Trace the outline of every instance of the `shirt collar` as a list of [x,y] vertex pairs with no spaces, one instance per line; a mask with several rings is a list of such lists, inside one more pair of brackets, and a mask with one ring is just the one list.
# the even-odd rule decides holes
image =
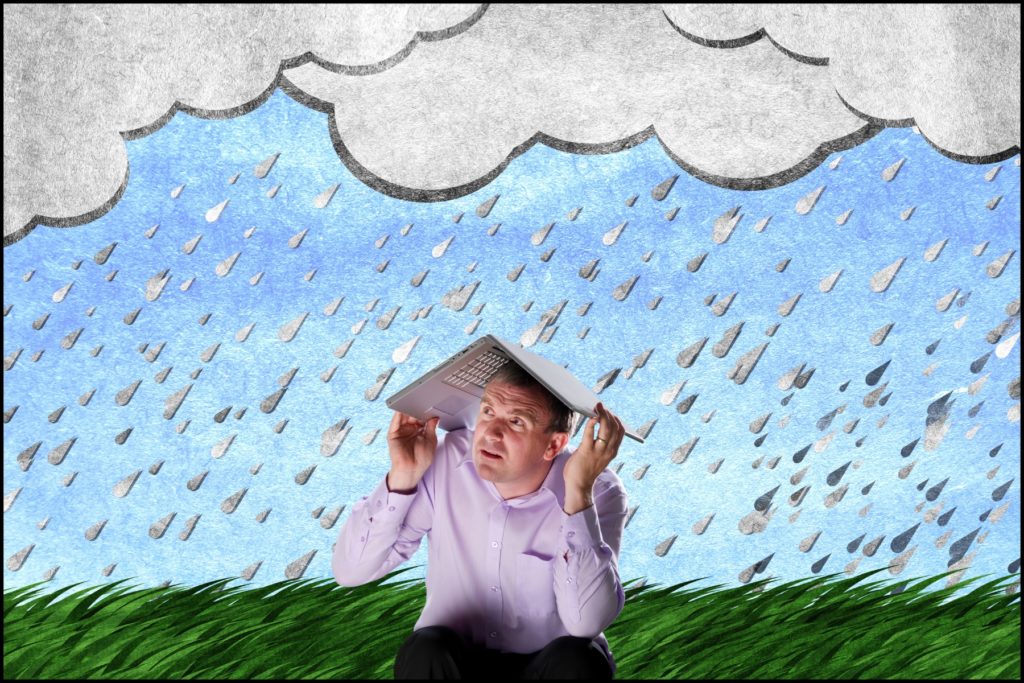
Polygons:
[[[538,495],[549,495],[554,498],[560,507],[564,508],[565,490],[565,485],[563,473],[565,463],[571,455],[571,450],[567,444],[555,457],[547,475],[536,492],[506,501],[509,505],[518,506],[526,504],[533,500]],[[460,454],[455,468],[460,468],[468,463],[472,465],[472,447],[473,431],[468,433],[469,445],[465,452]],[[499,500],[503,500],[493,483],[487,480],[480,479]]]

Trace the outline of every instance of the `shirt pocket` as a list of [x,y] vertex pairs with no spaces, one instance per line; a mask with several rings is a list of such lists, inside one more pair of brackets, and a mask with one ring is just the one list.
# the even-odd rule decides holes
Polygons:
[[516,565],[517,611],[521,614],[548,619],[557,617],[557,609],[553,586],[553,566],[555,558],[533,553],[522,553],[517,556]]

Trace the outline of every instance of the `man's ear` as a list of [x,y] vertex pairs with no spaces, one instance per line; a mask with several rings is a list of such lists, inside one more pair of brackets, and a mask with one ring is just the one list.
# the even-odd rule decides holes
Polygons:
[[566,432],[555,432],[551,437],[546,451],[544,457],[547,460],[553,460],[565,447],[569,441],[569,434]]

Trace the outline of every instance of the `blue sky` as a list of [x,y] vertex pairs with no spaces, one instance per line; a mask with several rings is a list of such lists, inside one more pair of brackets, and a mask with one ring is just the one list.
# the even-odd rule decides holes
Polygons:
[[[4,377],[5,411],[19,407],[4,428],[4,496],[21,491],[5,513],[4,557],[34,546],[20,570],[4,569],[5,588],[34,583],[55,566],[54,584],[135,578],[139,584],[194,583],[235,575],[261,561],[253,584],[280,581],[288,564],[315,550],[304,577],[330,576],[330,548],[355,501],[372,490],[388,470],[385,398],[485,332],[517,342],[545,311],[566,300],[554,336],[531,349],[567,366],[587,385],[653,347],[648,363],[602,391],[602,400],[634,428],[656,419],[645,444],[625,441],[616,462],[635,511],[623,538],[619,575],[665,584],[700,577],[731,585],[747,567],[773,555],[763,574],[786,580],[808,575],[814,562],[829,554],[823,573],[880,568],[892,561],[891,539],[919,522],[903,579],[946,571],[951,544],[978,529],[969,575],[1003,575],[1020,554],[1019,421],[1012,421],[1009,385],[1019,377],[1019,343],[975,373],[970,364],[997,349],[985,335],[1009,318],[1002,342],[1019,332],[1019,318],[1006,310],[1019,296],[1020,156],[998,164],[968,165],[943,157],[911,129],[888,129],[782,188],[745,192],[717,188],[685,174],[653,139],[613,155],[572,155],[537,144],[470,196],[438,203],[412,203],[384,196],[353,178],[331,146],[325,117],[278,92],[257,110],[232,120],[203,120],[180,114],[150,137],[128,143],[131,181],[119,204],[92,224],[70,229],[40,228],[5,250],[4,356],[23,350]],[[954,390],[948,432],[934,451],[923,447],[928,404]],[[776,487],[773,517],[760,533],[745,534],[738,528],[758,497]],[[352,431],[333,457],[321,455],[322,432],[345,418]],[[740,386],[726,376],[743,354],[768,342],[756,366]],[[778,379],[800,363],[816,370],[805,388],[782,391]],[[735,206],[742,217],[725,243],[712,240],[714,221]],[[480,283],[465,309],[452,311],[440,302],[453,288]],[[273,414],[258,409],[292,367],[299,369]],[[887,291],[872,292],[871,277],[900,258],[906,259]],[[680,368],[676,355],[705,336],[709,340],[692,367]],[[740,321],[743,329],[725,358],[715,357],[712,347]],[[163,418],[167,398],[187,385],[193,386],[172,420]],[[157,300],[146,300],[147,281],[167,269],[170,278]],[[406,362],[394,364],[391,352],[417,335],[423,336]],[[395,371],[377,401],[363,395],[389,367]],[[944,528],[924,517],[936,505],[956,511]],[[113,486],[137,470],[143,471],[127,496],[115,497]],[[308,313],[294,340],[280,341],[279,329]],[[824,186],[811,212],[797,214],[797,201]],[[672,451],[699,436],[685,463],[672,463]],[[864,397],[885,382],[885,405],[864,406]],[[831,441],[795,464],[793,454],[831,434]],[[46,456],[71,437],[75,443],[58,466]],[[18,454],[41,441],[29,470],[18,467]],[[678,174],[668,197],[655,201],[651,189]],[[998,278],[985,268],[1008,251],[1013,255]],[[163,537],[151,538],[150,526],[176,512]],[[612,298],[614,288],[639,276],[625,301]],[[826,507],[824,497],[845,484],[849,490],[836,506]],[[281,154],[264,179],[253,168],[275,153]],[[138,389],[125,407],[114,396],[139,379]],[[230,515],[220,505],[244,488],[246,495]],[[578,270],[598,258],[599,276],[585,281]],[[887,322],[895,325],[880,346],[869,337]],[[217,276],[216,266],[240,252],[230,274]],[[500,197],[485,219],[475,210],[494,194]],[[888,361],[879,383],[869,387],[864,377]],[[234,434],[224,457],[213,458],[211,448]],[[626,220],[626,227],[610,247],[601,238]],[[330,529],[315,517],[344,507]],[[925,261],[926,249],[947,238],[939,258]],[[735,291],[736,297],[720,317],[711,308]],[[337,190],[324,209],[314,199],[337,183]],[[786,502],[791,493],[811,486],[799,507]],[[861,548],[882,534],[885,539],[871,558]],[[166,343],[154,363],[138,350]],[[791,314],[781,317],[778,306],[801,293]],[[114,241],[118,244],[102,266],[93,257]],[[890,182],[881,173],[901,158],[906,161]],[[836,487],[826,478],[845,463],[851,463]],[[822,293],[820,282],[841,269],[833,290]],[[683,380],[687,382],[668,406],[660,398]],[[97,540],[86,540],[85,530],[107,519]],[[926,502],[926,491],[948,477],[938,498]],[[653,549],[674,534],[678,538],[663,557]],[[713,522],[698,536],[691,527],[713,512]],[[935,304],[956,289],[960,291],[944,313]],[[822,532],[810,552],[799,551],[800,541]],[[763,430],[754,435],[750,422],[771,412]],[[431,256],[435,246],[455,236],[442,258]],[[201,515],[187,541],[178,536],[194,516]],[[206,213],[226,199],[229,203],[213,223]],[[80,327],[83,331],[69,350],[60,341]],[[387,330],[376,321],[400,306]],[[53,295],[70,281],[75,284],[58,304]],[[554,222],[542,245],[530,237]],[[339,296],[345,299],[331,316],[323,309]],[[997,522],[981,516],[1009,504]],[[411,314],[432,304],[429,316],[411,321]],[[185,484],[209,470],[196,492]],[[707,251],[696,273],[686,263]],[[823,430],[818,420],[843,405]],[[133,430],[121,446],[113,438],[129,427]],[[993,501],[993,491],[1009,481],[1004,497]],[[305,485],[294,477],[316,465]],[[191,255],[182,245],[202,234]],[[244,343],[235,333],[255,322]],[[697,394],[686,414],[676,405]],[[959,391],[988,376],[975,393]],[[409,564],[425,563],[425,546]],[[308,229],[297,249],[287,243]],[[351,339],[344,359],[333,353]],[[429,269],[420,287],[409,280]],[[906,458],[900,449],[920,437]],[[514,283],[508,272],[526,264]],[[807,467],[799,486],[790,477]],[[200,357],[220,343],[211,361]],[[131,326],[123,318],[141,307]]]

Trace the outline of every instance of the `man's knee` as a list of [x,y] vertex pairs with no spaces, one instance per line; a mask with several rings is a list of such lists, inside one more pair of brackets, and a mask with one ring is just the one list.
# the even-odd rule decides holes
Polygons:
[[395,678],[429,678],[458,676],[465,665],[466,654],[465,646],[460,637],[453,629],[445,626],[429,626],[414,631],[406,640],[398,651],[395,661]]
[[591,679],[612,679],[611,666],[601,648],[591,639],[572,636],[563,636],[552,641],[539,653],[525,673],[526,678]]
[[427,648],[450,647],[456,643],[460,642],[460,638],[454,630],[446,626],[436,625],[422,628],[415,631],[406,639],[405,644],[411,647]]

